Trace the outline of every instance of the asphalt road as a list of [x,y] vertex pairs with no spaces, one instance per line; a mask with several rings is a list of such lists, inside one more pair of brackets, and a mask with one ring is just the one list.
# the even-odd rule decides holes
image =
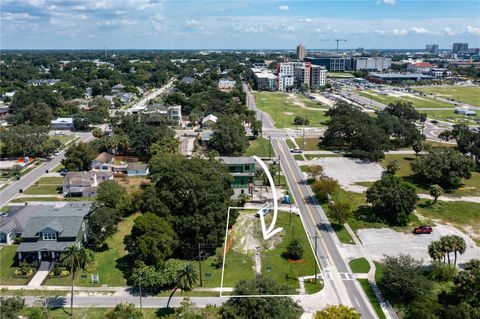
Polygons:
[[[20,189],[24,190],[27,188],[42,176],[47,170],[49,171],[56,167],[61,162],[64,157],[64,153],[59,155],[47,160],[25,175],[20,178],[20,180],[13,182],[3,190],[0,193],[0,207],[2,207],[15,197],[19,193]],[[86,142],[94,138],[90,132],[76,132],[75,134],[80,137],[80,141]]]
[[[332,304],[343,304],[352,306],[365,318],[377,318],[376,314],[361,287],[353,278],[350,268],[341,255],[337,245],[338,240],[323,210],[316,200],[297,163],[290,152],[287,144],[282,139],[272,139],[271,142],[277,157],[280,157],[281,168],[284,173],[291,193],[299,209],[302,222],[304,226],[321,267],[325,285],[323,293],[327,294]],[[257,119],[263,120],[263,132],[269,132],[274,126],[272,120],[256,108],[254,99],[244,83],[244,89],[247,93],[247,105],[249,109],[257,111]]]

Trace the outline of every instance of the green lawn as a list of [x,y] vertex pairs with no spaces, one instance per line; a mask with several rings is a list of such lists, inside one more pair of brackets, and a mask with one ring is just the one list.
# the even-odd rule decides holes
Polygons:
[[478,110],[477,112],[477,116],[470,116],[458,114],[454,113],[454,111],[444,110],[429,110],[425,111],[421,111],[421,113],[425,113],[427,114],[427,118],[432,119],[434,119],[447,122],[451,122],[459,124],[463,123],[468,124],[476,124],[474,119],[478,118]]
[[295,139],[297,143],[301,148],[303,145],[303,149],[306,151],[316,151],[320,150],[319,144],[320,140],[319,138],[297,138]]
[[294,159],[297,160],[303,161],[304,159],[303,155],[299,154],[294,154]]
[[51,139],[60,141],[63,145],[64,145],[75,139],[76,139],[80,138],[78,136],[70,135],[54,135],[49,137],[51,138]]
[[255,155],[261,157],[275,156],[275,154],[269,140],[266,139],[261,137],[259,137],[255,140],[248,141],[250,142],[249,146],[246,150],[244,155],[247,156],[251,156]]
[[61,192],[58,185],[32,185],[23,192],[24,194],[33,195],[53,195],[60,194]]
[[457,101],[467,103],[476,106],[480,106],[480,87],[476,87],[444,86],[434,87],[416,88],[415,90],[424,92],[425,93],[433,94],[437,95],[441,97],[453,99]]
[[351,73],[345,72],[328,72],[327,75],[327,77],[334,78],[352,78],[355,76]]
[[20,278],[15,278],[13,277],[15,269],[17,269],[17,260],[16,251],[19,245],[11,245],[7,246],[3,246],[0,250],[0,285],[27,285],[28,280]]
[[[300,217],[294,214],[291,215],[285,212],[279,212],[276,223],[276,227],[283,227],[283,240],[276,245],[274,249],[270,250],[263,249],[262,258],[262,275],[274,278],[278,283],[290,286],[292,294],[297,294],[296,288],[299,289],[298,277],[310,275],[314,275],[316,262],[307,236],[305,233]],[[283,256],[289,243],[294,237],[300,240],[304,249],[304,256],[300,262],[289,262],[287,258]],[[313,293],[316,287],[318,292],[322,288],[320,284],[315,287],[312,287]],[[266,224],[269,225],[271,217],[269,213],[266,219]],[[292,217],[292,223],[290,226],[290,217]],[[317,273],[319,271],[317,266]]]
[[357,258],[359,259],[354,259],[349,262],[349,265],[353,272],[356,273],[368,273],[370,270],[370,266],[368,262],[365,258]]
[[379,163],[383,166],[382,167],[386,168],[388,163],[393,160],[397,160],[399,164],[399,169],[396,174],[398,176],[403,177],[410,176],[412,173],[410,165],[410,163],[414,161],[416,157],[415,155],[397,154],[385,154],[385,158]]
[[323,289],[324,285],[323,279],[319,278],[316,284],[313,279],[314,278],[307,280],[304,281],[304,285],[306,293],[309,294],[313,294]]
[[296,147],[292,140],[290,139],[286,139],[286,143],[290,149],[292,149]]
[[50,171],[53,173],[54,172],[58,172],[66,167],[62,164],[60,164],[58,165]]
[[276,92],[255,92],[256,104],[258,108],[270,114],[275,124],[275,128],[299,128],[293,123],[295,116],[299,116],[307,118],[310,123],[306,126],[313,127],[318,127],[323,125],[329,118],[325,115],[325,111],[318,110],[306,109],[294,104],[291,100],[287,99],[287,94]]
[[368,281],[368,279],[358,279],[358,280],[366,294],[375,311],[380,319],[384,319],[386,318],[376,297]]
[[[126,282],[123,271],[124,270],[132,267],[133,261],[129,260],[127,256],[127,252],[125,248],[124,241],[125,236],[129,235],[133,226],[134,219],[139,215],[133,215],[126,218],[118,224],[118,232],[106,240],[108,247],[105,251],[95,253],[96,267],[94,274],[99,274],[100,280],[100,284],[93,284],[89,282],[90,278],[90,274],[87,274],[87,280],[82,280],[80,274],[77,273],[75,285],[80,286],[100,286],[104,285],[111,286],[125,286]],[[51,278],[47,280],[46,285],[70,285],[71,281],[71,277],[55,278]]]
[[383,267],[384,267],[382,263],[374,261],[375,267],[376,268],[375,275],[375,282],[377,283],[382,279],[383,275]]
[[388,104],[393,103],[399,100],[399,101],[412,102],[413,106],[417,108],[451,108],[452,111],[447,111],[453,113],[453,110],[455,107],[455,105],[437,100],[432,98],[424,97],[419,97],[407,96],[397,97],[389,95],[381,95],[374,91],[359,91],[358,94],[365,97],[384,104]]
[[[255,274],[253,262],[253,256],[248,255],[234,251],[232,248],[227,254],[225,258],[224,282],[223,285],[225,287],[234,287],[239,281],[244,279],[246,280],[255,278]],[[220,287],[220,280],[218,280],[216,287]],[[219,270],[221,276],[221,267]]]
[[[73,316],[70,316],[70,308],[58,308],[50,310],[48,314],[50,319],[102,319],[106,318],[106,314],[112,309],[106,308],[89,307],[91,308],[74,308]],[[143,308],[143,318],[146,319],[162,318],[164,313],[168,313],[165,309]],[[25,308],[20,314],[29,315],[29,308]]]
[[63,184],[64,178],[62,177],[42,177],[34,184],[46,184],[55,185],[59,185]]

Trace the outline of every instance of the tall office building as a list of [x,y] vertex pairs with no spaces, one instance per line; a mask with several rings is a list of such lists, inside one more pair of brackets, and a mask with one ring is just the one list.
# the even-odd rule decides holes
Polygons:
[[453,43],[453,53],[460,53],[467,52],[468,50],[468,43]]
[[299,44],[297,47],[297,56],[298,60],[303,61],[305,57],[305,48],[303,44]]
[[433,54],[437,54],[439,53],[439,49],[438,44],[427,44],[425,48],[425,50],[429,53]]

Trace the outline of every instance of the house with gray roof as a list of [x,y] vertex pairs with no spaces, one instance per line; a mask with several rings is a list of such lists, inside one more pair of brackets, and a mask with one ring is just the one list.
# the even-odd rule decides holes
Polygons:
[[[32,260],[36,259],[39,261],[45,260],[49,261],[58,259],[61,253],[69,246],[73,244],[82,245],[87,239],[88,216],[90,212],[92,203],[90,202],[69,202],[63,206],[49,205],[24,206],[23,209],[30,211],[35,211],[35,214],[29,218],[22,232],[21,237],[22,241],[17,250],[18,260]],[[26,211],[24,215],[29,215]]]
[[96,196],[97,188],[99,184],[105,181],[113,179],[113,173],[101,171],[97,172],[94,171],[90,172],[68,172],[64,178],[64,181],[62,187],[63,193],[65,197],[69,196],[92,197]]

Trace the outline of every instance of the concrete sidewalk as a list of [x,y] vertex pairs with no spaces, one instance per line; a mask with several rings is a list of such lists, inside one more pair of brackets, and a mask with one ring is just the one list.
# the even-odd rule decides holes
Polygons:
[[36,288],[40,287],[43,282],[47,277],[50,271],[53,264],[54,263],[52,263],[48,261],[42,261],[36,273],[32,279],[30,281],[27,286],[30,287],[36,287]]

